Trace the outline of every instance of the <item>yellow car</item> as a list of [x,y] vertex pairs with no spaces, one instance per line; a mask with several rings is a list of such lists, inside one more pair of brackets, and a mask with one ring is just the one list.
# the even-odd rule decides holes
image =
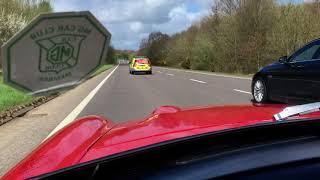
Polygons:
[[149,59],[144,57],[135,57],[137,58],[133,58],[129,65],[129,70],[130,74],[134,74],[138,72],[143,72],[147,74],[152,74],[152,70],[151,63]]

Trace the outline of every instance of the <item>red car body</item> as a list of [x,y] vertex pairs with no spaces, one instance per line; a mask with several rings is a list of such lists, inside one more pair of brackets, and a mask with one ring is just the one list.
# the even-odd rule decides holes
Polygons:
[[[177,107],[169,106],[164,106],[157,109],[149,116],[146,119],[138,121],[130,121],[126,123],[115,124],[108,120],[98,116],[91,116],[80,119],[69,125],[55,134],[44,142],[23,160],[19,163],[6,174],[2,179],[23,179],[32,177],[74,165],[110,155],[161,142],[204,133],[258,124],[259,123],[266,123],[274,121],[271,117],[285,108],[285,105],[276,104],[264,105],[254,105],[220,106],[186,109],[181,109]],[[298,118],[319,117],[320,113],[315,112]]]

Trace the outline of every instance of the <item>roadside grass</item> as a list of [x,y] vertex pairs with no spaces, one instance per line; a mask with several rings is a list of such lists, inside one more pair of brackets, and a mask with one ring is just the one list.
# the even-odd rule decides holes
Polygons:
[[[16,106],[21,105],[27,104],[33,101],[37,97],[34,97],[25,93],[8,86],[3,83],[3,77],[0,70],[0,113],[5,111]],[[93,73],[90,77],[93,77],[112,67],[114,65],[108,64],[101,66],[97,71]]]
[[114,66],[111,64],[106,64],[104,65],[103,65],[93,73],[90,77],[90,78],[100,74],[101,73],[111,68],[112,67]]
[[29,103],[35,98],[33,97],[15,89],[3,84],[3,78],[1,74],[0,76],[0,112],[2,112],[8,109],[18,105],[21,105]]

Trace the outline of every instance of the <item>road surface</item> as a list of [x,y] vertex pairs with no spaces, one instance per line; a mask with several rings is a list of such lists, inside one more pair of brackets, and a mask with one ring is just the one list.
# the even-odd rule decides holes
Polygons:
[[153,75],[147,75],[143,74],[137,75],[129,75],[127,66],[119,66],[107,82],[101,88],[93,98],[82,111],[79,115],[79,117],[87,115],[96,114],[104,116],[116,122],[125,121],[132,119],[142,118],[150,113],[157,107],[164,105],[173,105],[181,107],[199,106],[223,104],[229,104],[250,103],[251,98],[250,89],[250,85],[251,81],[247,79],[243,79],[217,76],[179,71],[172,69],[167,69],[155,67],[153,70]]
[[181,107],[203,106],[229,104],[240,104],[251,103],[250,86],[251,80],[248,78],[238,77],[208,73],[153,67],[153,75],[130,75],[127,66],[117,66],[89,80],[81,85],[46,104],[39,107],[31,111],[22,117],[0,126],[0,147],[1,151],[0,162],[0,176],[45,139],[49,134],[64,126],[77,117],[94,114],[104,116],[116,122],[122,122],[130,120],[141,119],[149,114],[157,107],[164,105],[173,105]]

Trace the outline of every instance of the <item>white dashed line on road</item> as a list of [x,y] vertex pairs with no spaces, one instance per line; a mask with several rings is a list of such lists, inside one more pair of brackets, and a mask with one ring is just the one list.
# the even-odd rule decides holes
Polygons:
[[241,93],[250,94],[251,96],[251,92],[241,90],[237,89],[233,89],[233,90]]
[[251,80],[251,78],[249,77],[244,77],[232,75],[227,75],[214,73],[208,72],[202,72],[190,70],[186,70],[171,68],[159,67],[161,68],[169,70],[179,71],[184,72],[198,74],[208,75],[213,76],[222,77],[229,78],[238,79],[247,80]]
[[204,84],[208,82],[206,82],[194,79],[189,79],[189,80],[200,83]]
[[169,73],[166,75],[170,76],[174,76],[174,74],[169,74]]

